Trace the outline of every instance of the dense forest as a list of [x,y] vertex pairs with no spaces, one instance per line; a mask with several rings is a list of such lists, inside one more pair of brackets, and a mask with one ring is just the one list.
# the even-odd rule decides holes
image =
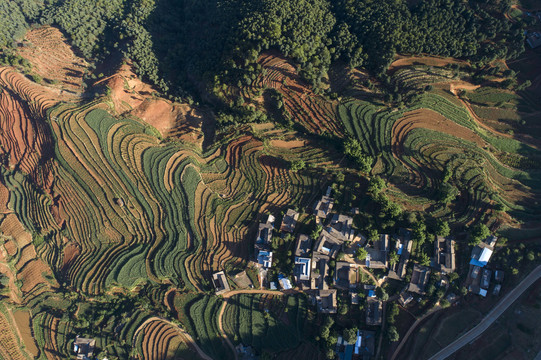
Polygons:
[[377,75],[383,75],[396,53],[415,54],[423,53],[464,58],[482,64],[497,58],[514,58],[524,50],[522,24],[507,22],[501,13],[510,6],[507,0],[494,1],[478,0],[424,0],[410,7],[405,0],[259,0],[10,0],[0,2],[0,47],[9,48],[22,38],[25,30],[34,24],[53,24],[61,28],[85,57],[98,65],[107,61],[108,69],[114,68],[110,62],[127,58],[133,59],[139,74],[159,86],[163,93],[185,96],[210,89],[220,83],[250,84],[259,70],[255,60],[262,51],[274,48],[298,62],[303,77],[317,89],[332,61],[343,60],[353,67],[364,66]]

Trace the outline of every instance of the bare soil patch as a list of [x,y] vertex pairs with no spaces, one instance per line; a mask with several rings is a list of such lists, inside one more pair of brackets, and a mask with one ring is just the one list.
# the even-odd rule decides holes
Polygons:
[[401,148],[409,132],[417,128],[421,128],[445,133],[474,143],[481,147],[486,146],[486,142],[474,132],[466,127],[461,126],[450,120],[440,114],[429,109],[420,109],[406,112],[402,118],[395,122],[392,130],[393,138],[392,143],[396,153],[402,153]]
[[131,115],[141,119],[158,130],[163,137],[176,137],[181,140],[201,145],[204,139],[204,126],[212,125],[214,120],[211,114],[186,104],[173,103],[167,100],[155,96],[156,89],[139,79],[132,70],[132,65],[128,63],[121,66],[119,70],[112,76],[98,81],[95,85],[105,84],[109,87],[111,99],[118,114]]
[[17,337],[13,331],[11,325],[9,321],[4,314],[0,313],[0,356],[5,359],[16,360],[22,360],[26,359],[18,344]]
[[20,335],[25,346],[27,351],[35,357],[37,357],[39,353],[39,349],[37,348],[32,332],[30,312],[22,310],[17,311],[13,312],[13,317],[18,328]]
[[442,67],[451,64],[459,64],[468,65],[468,62],[455,59],[451,58],[447,58],[431,56],[409,56],[397,55],[395,60],[389,67],[388,71],[392,72],[401,67],[409,66],[414,65],[425,65]]
[[269,144],[273,147],[277,147],[281,148],[290,149],[304,147],[305,145],[305,141],[303,140],[293,140],[289,141],[281,140],[271,140]]

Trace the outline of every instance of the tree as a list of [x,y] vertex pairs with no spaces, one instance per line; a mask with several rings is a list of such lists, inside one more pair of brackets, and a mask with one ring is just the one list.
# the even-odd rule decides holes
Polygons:
[[448,222],[438,219],[436,223],[436,230],[435,228],[436,235],[445,237],[449,235],[450,233],[450,228]]
[[323,229],[322,225],[318,224],[311,233],[310,237],[314,240],[318,239],[320,235],[320,234]]
[[334,359],[336,358],[336,354],[334,350],[332,349],[327,349],[326,351],[326,355],[327,359],[335,360]]
[[394,324],[396,320],[396,316],[398,316],[399,312],[400,311],[398,305],[395,303],[393,303],[388,307],[387,320],[389,324]]
[[459,192],[458,188],[446,182],[441,184],[437,194],[439,203],[448,204],[452,202],[458,196]]
[[291,171],[296,171],[294,172],[301,170],[305,168],[306,166],[305,162],[302,160],[295,160],[290,163],[290,167]]
[[413,240],[418,242],[418,245],[421,246],[423,245],[426,239],[426,226],[424,222],[422,221],[418,221],[414,224],[413,228],[412,235]]
[[370,179],[367,190],[370,193],[377,194],[383,190],[386,186],[385,181],[378,176],[374,176]]
[[390,326],[388,332],[388,337],[389,341],[394,342],[398,341],[400,337],[398,332],[395,326]]
[[439,302],[441,307],[444,308],[444,309],[449,307],[450,306],[450,302],[449,301],[445,299],[441,299]]
[[448,274],[449,281],[452,282],[453,282],[459,278],[459,275],[455,272],[451,272],[453,273]]
[[378,287],[376,290],[376,294],[380,300],[381,299],[383,301],[387,301],[389,298],[389,296],[387,292],[382,287]]
[[474,246],[478,244],[485,239],[490,235],[490,231],[488,227],[484,224],[480,223],[473,227],[471,231],[470,236],[470,240],[469,244]]
[[353,344],[356,342],[357,334],[357,328],[350,328],[345,330],[344,330],[343,334],[344,338],[349,344]]
[[430,259],[427,254],[423,252],[419,252],[418,256],[418,260],[419,264],[425,266],[429,266],[430,264]]
[[365,247],[360,247],[356,250],[355,254],[355,258],[360,261],[361,261],[365,260],[368,253]]
[[393,266],[398,263],[399,259],[399,256],[396,251],[392,251],[389,255],[389,262],[391,266]]
[[356,162],[359,167],[359,170],[363,172],[368,172],[372,169],[373,158],[370,156],[364,153],[360,144],[356,139],[349,138],[345,141],[344,146],[344,153],[351,159]]

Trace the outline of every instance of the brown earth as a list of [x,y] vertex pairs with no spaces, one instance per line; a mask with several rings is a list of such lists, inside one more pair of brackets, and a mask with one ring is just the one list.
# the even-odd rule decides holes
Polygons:
[[[9,278],[10,297],[13,302],[20,303],[23,297],[31,292],[35,295],[50,288],[50,282],[44,277],[47,275],[53,278],[51,269],[37,254],[34,246],[32,243],[32,235],[26,231],[14,213],[10,213],[0,223],[0,231],[6,241],[4,246],[0,246],[0,262],[3,262],[0,267],[0,272]],[[11,256],[15,252],[20,252],[20,256],[17,263],[12,266],[7,266]],[[22,282],[20,287],[15,284],[18,279]],[[45,285],[34,291],[41,284]]]
[[[341,124],[337,121],[334,111],[336,104],[314,93],[309,85],[302,80],[293,63],[277,52],[268,52],[263,54],[259,57],[258,62],[264,70],[266,74],[257,78],[254,82],[252,89],[237,89],[245,101],[251,101],[256,90],[263,90],[269,88],[277,90],[283,97],[283,106],[293,121],[316,133],[327,132],[343,136]],[[264,100],[262,97],[255,100],[259,103]]]
[[403,117],[396,121],[393,126],[392,133],[392,141],[394,152],[398,155],[402,153],[401,149],[408,133],[414,129],[419,128],[441,132],[469,141],[474,143],[483,148],[487,145],[483,139],[478,136],[475,132],[452,121],[440,114],[429,109],[419,109],[410,112],[406,112]]
[[122,115],[134,116],[141,119],[158,130],[163,137],[176,137],[183,141],[194,143],[201,145],[203,141],[203,126],[207,126],[214,121],[212,115],[188,104],[175,103],[155,96],[157,92],[152,86],[139,79],[133,71],[131,64],[126,63],[112,76],[98,81],[95,85],[105,84],[110,90],[110,95],[116,112]]
[[19,310],[12,313],[13,314],[13,318],[18,329],[18,333],[24,344],[26,349],[29,353],[35,357],[39,356],[39,350],[36,345],[33,335],[33,330],[31,324],[31,317],[29,312],[25,310]]
[[303,140],[293,140],[289,141],[281,140],[272,140],[271,139],[270,144],[272,147],[276,147],[290,149],[302,147],[306,146],[305,145],[305,141]]
[[28,355],[26,355],[23,353],[19,345],[18,336],[13,332],[11,324],[4,314],[0,311],[0,357],[4,359],[17,360],[26,360]]
[[38,74],[44,79],[51,80],[58,83],[58,88],[76,95],[82,93],[82,84],[83,74],[87,71],[88,65],[84,59],[76,55],[59,29],[49,26],[46,26],[28,31],[22,43],[19,47],[18,51],[21,56],[29,61],[32,65],[32,72]]
[[392,72],[399,68],[413,65],[418,64],[441,67],[445,66],[449,64],[458,64],[469,65],[468,62],[455,59],[451,58],[447,58],[432,56],[411,56],[397,55],[395,61],[390,64],[388,71]]

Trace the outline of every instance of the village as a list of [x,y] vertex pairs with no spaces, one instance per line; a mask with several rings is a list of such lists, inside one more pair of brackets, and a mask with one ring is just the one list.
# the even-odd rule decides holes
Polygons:
[[[355,336],[338,336],[335,350],[340,360],[362,359],[367,360],[376,357],[378,336],[382,336],[385,323],[385,309],[388,304],[396,303],[405,309],[427,302],[437,289],[435,308],[443,308],[451,306],[457,302],[460,294],[451,291],[450,282],[457,280],[455,257],[455,239],[451,236],[436,236],[430,264],[420,264],[409,259],[413,249],[412,230],[400,228],[397,233],[372,235],[368,237],[353,227],[353,216],[358,210],[352,208],[349,215],[333,212],[334,201],[331,186],[314,205],[312,214],[315,218],[316,230],[310,235],[296,232],[300,213],[292,209],[286,211],[279,225],[274,215],[268,213],[259,224],[255,241],[253,262],[258,274],[259,288],[287,293],[302,292],[308,296],[313,307],[319,314],[335,314],[346,315],[353,308],[362,310],[365,328],[357,330]],[[488,266],[497,240],[496,236],[489,236],[472,248],[468,274],[462,288],[463,292],[477,294],[482,297],[499,295],[504,277],[503,271]],[[275,238],[290,239],[291,249],[284,255],[291,259],[290,273],[282,273],[276,267],[278,253],[272,243]],[[228,292],[230,288],[226,275],[223,271],[213,275],[213,282],[218,295]],[[401,285],[389,294],[386,290],[389,281]],[[241,345],[243,354],[252,353]],[[245,356],[246,360],[256,356]]]

